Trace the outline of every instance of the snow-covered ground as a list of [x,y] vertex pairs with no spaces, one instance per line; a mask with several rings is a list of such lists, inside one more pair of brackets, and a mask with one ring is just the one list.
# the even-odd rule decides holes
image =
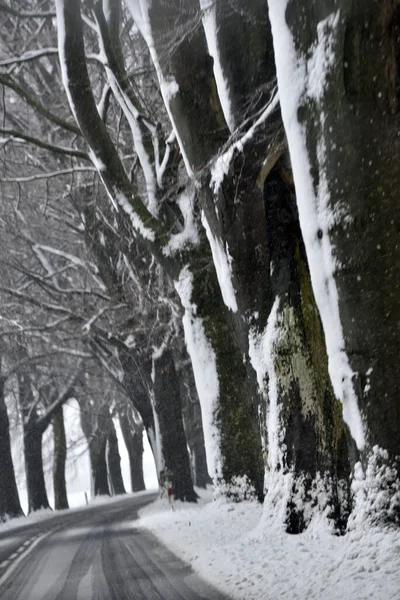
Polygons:
[[204,492],[197,490],[201,497],[198,507],[177,502],[173,512],[169,507],[166,500],[159,500],[140,510],[139,526],[150,530],[175,553],[193,566],[195,571],[234,600],[397,600],[400,596],[400,537],[398,532],[362,526],[342,537],[332,535],[326,522],[322,519],[315,520],[303,534],[294,536],[285,533],[280,523],[263,513],[263,507],[254,501],[235,504],[219,499],[213,502],[211,491]]

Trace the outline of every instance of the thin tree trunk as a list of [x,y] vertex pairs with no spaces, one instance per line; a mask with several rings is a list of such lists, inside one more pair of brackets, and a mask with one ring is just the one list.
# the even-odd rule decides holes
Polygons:
[[23,514],[20,503],[11,452],[11,446],[8,414],[4,396],[4,380],[0,377],[0,471],[1,475],[0,480],[0,522],[8,518],[22,516]]
[[180,359],[177,364],[179,367],[178,374],[182,404],[182,413],[184,426],[187,442],[190,452],[191,465],[193,482],[195,486],[205,489],[208,484],[212,484],[212,480],[208,472],[207,461],[202,423],[201,407],[198,396],[195,383],[192,366],[188,355],[185,349],[179,347],[179,355]]
[[[39,422],[32,390],[32,386],[28,368],[18,374],[19,401],[21,409],[23,425],[25,466],[28,498],[28,509],[29,513],[44,508],[49,508],[43,468],[42,447],[42,440],[45,426]],[[27,355],[25,349],[21,349],[21,355],[25,358]]]
[[91,491],[93,496],[106,495],[110,495],[107,467],[106,454],[107,438],[108,432],[105,426],[107,420],[102,416],[102,411],[108,411],[108,406],[103,406],[99,407],[95,405],[87,408],[82,403],[80,406],[80,419],[82,429],[88,443],[89,456],[91,471]]
[[124,371],[123,385],[134,409],[138,412],[140,416],[149,441],[150,447],[154,458],[158,479],[160,476],[159,453],[159,442],[155,425],[153,409],[150,398],[150,385],[147,387],[150,380],[151,364],[151,359],[136,356],[132,350],[128,349],[124,349],[119,352],[120,361]]
[[122,433],[128,454],[130,467],[131,485],[131,491],[136,492],[146,490],[143,472],[143,426],[132,425],[126,413],[119,415],[119,419]]
[[97,432],[92,436],[89,446],[89,452],[92,477],[92,491],[94,496],[111,495],[109,486],[107,466],[106,455],[107,436],[101,433]]
[[110,419],[108,439],[107,450],[107,461],[110,480],[113,495],[121,495],[126,493],[122,476],[121,465],[121,460],[119,452],[117,436],[114,423],[110,414]]
[[169,477],[172,481],[175,498],[183,501],[196,502],[198,497],[193,488],[187,444],[183,425],[179,384],[174,363],[172,350],[164,350],[161,355],[153,358],[154,384],[154,410],[159,424],[161,448],[164,475]]
[[37,510],[49,508],[49,504],[46,490],[43,466],[42,449],[43,428],[32,422],[24,428],[24,452],[28,498],[28,512],[30,513]]
[[52,419],[53,429],[54,448],[53,465],[54,506],[56,510],[69,509],[66,485],[65,472],[67,452],[66,437],[64,421],[63,407],[61,405],[54,414]]

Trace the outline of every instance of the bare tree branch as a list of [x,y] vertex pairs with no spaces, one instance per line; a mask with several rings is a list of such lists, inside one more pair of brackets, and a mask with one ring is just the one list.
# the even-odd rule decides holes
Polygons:
[[82,135],[79,128],[75,125],[68,122],[49,110],[34,96],[28,90],[12,80],[9,75],[0,74],[0,83],[11,89],[27,102],[32,107],[40,114],[50,121],[58,125],[64,129],[80,136]]
[[53,18],[57,15],[53,12],[49,11],[19,11],[16,9],[8,6],[2,2],[0,2],[0,12],[3,12],[9,14],[18,18],[40,18],[42,19]]
[[9,129],[0,129],[0,135],[4,135],[6,137],[11,137],[17,140],[22,140],[41,148],[54,152],[58,154],[66,155],[78,158],[85,160],[90,160],[88,153],[83,151],[76,150],[73,148],[67,148],[48,143],[38,138],[24,134],[15,130]]

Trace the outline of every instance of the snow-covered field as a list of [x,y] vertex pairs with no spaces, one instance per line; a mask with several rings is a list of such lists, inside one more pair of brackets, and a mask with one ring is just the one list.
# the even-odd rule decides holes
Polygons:
[[141,510],[139,526],[150,530],[175,553],[193,566],[194,570],[234,600],[398,600],[400,596],[400,537],[398,532],[360,526],[342,538],[331,534],[328,525],[322,518],[314,521],[304,534],[294,536],[286,534],[281,524],[264,514],[262,506],[254,502],[234,504],[221,500],[212,501],[212,493],[197,490],[202,497],[197,507],[176,502],[174,512],[169,507],[166,500],[158,500]]

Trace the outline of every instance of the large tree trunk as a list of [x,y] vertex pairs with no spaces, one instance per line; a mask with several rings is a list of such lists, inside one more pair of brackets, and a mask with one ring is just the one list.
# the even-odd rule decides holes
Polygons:
[[10,438],[9,421],[4,395],[4,380],[0,377],[0,471],[1,475],[0,480],[0,522],[8,518],[22,516],[23,512],[21,508],[15,476],[14,467],[12,459]]
[[[241,328],[239,314],[231,315],[222,298],[214,268],[205,266],[213,259],[207,240],[190,258],[189,270],[193,278],[191,294],[183,289],[187,271],[182,271],[177,287],[186,311],[185,332],[194,369],[201,403],[210,473],[214,479],[231,485],[233,478],[247,476],[261,498],[263,494],[263,475],[262,454],[258,418],[258,401],[248,377],[234,331]],[[166,56],[163,40],[171,38],[179,31],[188,29],[192,20],[198,18],[199,2],[187,0],[177,8],[164,0],[158,0],[150,5],[149,15],[154,43],[152,56],[156,63],[162,90],[166,81],[176,81],[176,93],[163,96],[174,123],[183,157],[189,174],[201,173],[206,164],[216,155],[224,141],[228,139],[229,132],[219,100],[213,73],[213,62],[208,53],[206,39],[202,28],[196,28],[190,36],[180,36],[173,53]],[[200,363],[205,360],[208,364],[210,380],[207,385],[213,385],[213,389],[204,390]],[[199,196],[203,204],[214,205],[210,194],[204,193]],[[203,346],[200,358],[191,342],[195,337]],[[140,27],[141,19],[131,4],[133,15]],[[144,27],[143,35],[148,43],[152,44]],[[209,180],[203,182],[206,190],[209,186]],[[197,314],[193,313],[192,306],[197,306]],[[230,308],[235,313],[235,307],[231,304]]]
[[112,418],[110,414],[110,419],[108,439],[107,450],[107,458],[108,470],[110,478],[111,487],[113,495],[121,495],[126,493],[122,476],[121,465],[121,458],[119,452],[117,435]]
[[257,406],[254,402],[252,394],[252,386],[238,346],[232,317],[224,304],[214,268],[208,261],[208,248],[205,252],[207,259],[205,265],[200,257],[196,271],[193,275],[188,269],[184,269],[177,285],[185,310],[183,321],[188,351],[192,362],[196,384],[201,404],[204,434],[207,454],[208,470],[213,479],[231,494],[238,498],[236,491],[237,483],[242,490],[244,483],[237,478],[247,478],[250,486],[260,499],[263,497],[263,481],[264,473]]
[[53,468],[54,505],[55,510],[69,509],[66,485],[65,472],[67,452],[66,435],[64,421],[63,407],[61,405],[55,412],[52,419],[54,445]]
[[360,450],[365,476],[358,481],[359,493],[355,503],[372,518],[400,522],[400,405],[399,401],[400,375],[398,364],[400,337],[397,324],[400,319],[399,283],[400,265],[398,236],[400,217],[399,187],[400,173],[398,70],[399,43],[398,32],[400,13],[397,3],[390,1],[358,0],[351,2],[330,0],[320,3],[303,0],[269,0],[271,21],[273,29],[283,117],[291,153],[301,224],[308,257],[313,285],[325,332],[332,380],[336,394],[343,405],[343,415]]
[[137,492],[145,490],[145,485],[143,473],[143,425],[130,422],[128,415],[125,413],[119,415],[120,426],[128,454],[129,459],[131,483],[131,492]]
[[298,533],[307,525],[312,513],[309,506],[314,487],[319,490],[319,496],[324,491],[322,507],[319,500],[313,504],[318,511],[330,506],[330,515],[341,530],[345,526],[350,506],[348,434],[343,422],[340,403],[336,400],[328,373],[328,365],[323,332],[313,294],[304,247],[299,224],[294,194],[288,187],[284,177],[288,174],[280,160],[268,177],[264,188],[266,219],[272,269],[271,288],[275,297],[275,302],[268,326],[271,338],[270,351],[268,414],[268,448],[270,473],[267,479],[267,488],[283,484],[282,475],[290,481],[290,492],[287,497],[287,530],[292,533]]
[[171,350],[166,349],[153,358],[154,388],[154,410],[157,422],[159,426],[160,436],[162,469],[164,477],[168,476],[173,484],[174,497],[178,500],[196,502],[198,497],[193,488],[187,444],[183,424],[179,383]]

